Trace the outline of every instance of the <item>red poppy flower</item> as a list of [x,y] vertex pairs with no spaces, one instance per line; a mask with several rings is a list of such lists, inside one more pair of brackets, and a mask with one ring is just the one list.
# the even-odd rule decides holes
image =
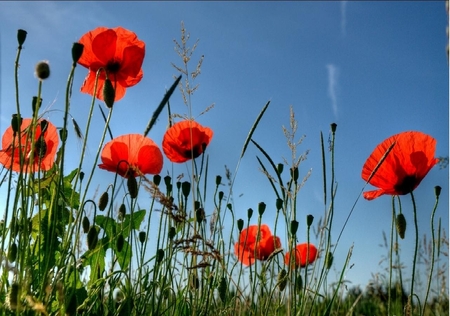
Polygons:
[[408,131],[391,136],[378,145],[365,163],[362,170],[362,178],[367,181],[375,168],[387,151],[391,145],[395,142],[391,150],[386,156],[384,160],[371,178],[369,183],[380,189],[369,191],[363,193],[364,198],[371,200],[376,198],[384,194],[393,195],[403,195],[412,192],[420,183],[430,170],[439,160],[434,157],[435,153],[436,140],[432,137],[424,133],[413,131]]
[[[32,142],[31,141],[32,133],[31,124],[33,119],[22,119],[21,130],[21,138],[19,142],[17,133],[15,137],[11,126],[7,129],[3,135],[2,142],[2,150],[0,150],[0,163],[7,168],[17,172],[21,172],[20,163],[20,155],[23,155],[23,172],[35,172],[39,170],[46,171],[52,168],[59,142],[58,134],[55,126],[47,120],[37,120],[35,127],[35,131],[34,156],[31,155]],[[34,162],[31,164],[31,157]]]
[[209,144],[213,136],[213,132],[209,127],[204,127],[195,121],[185,120],[175,124],[166,131],[163,140],[162,147],[165,154],[170,161],[177,163],[182,163],[192,158],[196,158],[202,154],[204,150]]
[[239,237],[239,241],[235,245],[235,254],[242,263],[247,266],[253,264],[256,259],[261,260],[266,260],[277,248],[281,248],[281,243],[279,237],[272,235],[268,225],[260,225],[260,235],[258,243],[258,225],[250,225],[249,227],[242,230]]
[[123,177],[136,176],[144,174],[158,174],[161,172],[163,164],[163,156],[157,144],[151,139],[140,134],[127,134],[115,138],[104,146],[101,155],[102,164],[98,164],[100,168],[113,172],[116,172]]
[[[295,268],[300,267],[305,267],[308,265],[313,263],[318,257],[318,251],[316,247],[312,244],[309,244],[309,248],[307,243],[302,243],[297,245],[293,251],[295,251]],[[285,264],[289,266],[291,264],[290,259],[290,252],[288,252],[285,256]]]
[[[94,96],[94,90],[96,73],[99,68],[104,68],[115,89],[115,101],[120,100],[125,94],[127,88],[135,85],[143,78],[143,72],[141,68],[145,54],[145,43],[137,38],[136,34],[128,30],[121,27],[110,29],[103,27],[98,27],[82,36],[79,42],[85,46],[81,57],[77,62],[90,70],[82,86],[81,91]],[[96,95],[98,99],[103,100],[103,87],[106,76],[103,70],[99,76]]]

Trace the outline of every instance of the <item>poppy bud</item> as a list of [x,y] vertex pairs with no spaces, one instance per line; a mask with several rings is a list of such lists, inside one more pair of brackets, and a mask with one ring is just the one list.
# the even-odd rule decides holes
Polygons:
[[189,195],[191,189],[191,185],[190,182],[186,181],[181,184],[182,192],[185,198],[187,198]]
[[75,66],[79,59],[82,55],[84,49],[84,45],[80,43],[76,42],[74,42],[72,48],[72,59]]
[[118,252],[121,252],[123,248],[124,244],[124,236],[121,234],[119,234],[116,240],[116,248]]
[[221,183],[222,177],[219,175],[217,175],[216,178],[216,186],[219,186]]
[[224,196],[224,192],[223,191],[219,191],[218,194],[219,201],[221,201],[222,200]]
[[241,232],[243,228],[244,224],[244,220],[242,219],[238,219],[237,221],[237,225],[239,232]]
[[224,302],[225,304],[226,297],[227,285],[225,277],[222,277],[220,280],[218,288],[219,296],[223,303]]
[[287,271],[284,269],[282,269],[278,275],[278,286],[280,291],[283,291],[285,288],[287,284]]
[[104,82],[103,93],[103,98],[105,103],[108,108],[112,108],[115,98],[115,90],[110,79],[108,78],[106,78]]
[[91,226],[88,232],[87,239],[88,249],[91,250],[95,249],[96,246],[98,241],[98,234],[95,226]]
[[32,101],[32,106],[33,116],[35,112],[39,110],[42,103],[42,98],[39,98],[39,101],[37,96],[33,96]]
[[253,211],[250,207],[247,212],[248,216],[248,220],[249,219],[251,218],[253,214]]
[[124,204],[122,204],[119,206],[118,215],[118,219],[121,221],[123,221],[125,217],[126,213],[126,208]]
[[438,197],[440,196],[441,191],[441,187],[439,186],[435,186],[435,196]]
[[277,166],[277,171],[278,175],[281,175],[283,171],[284,167],[285,166],[281,163],[280,162]]
[[136,198],[138,193],[137,181],[135,177],[131,176],[129,176],[127,180],[127,185],[129,193],[131,198]]
[[10,263],[16,262],[15,261],[17,257],[18,247],[16,243],[14,242],[10,247],[8,253],[8,259]]
[[65,142],[67,140],[68,132],[67,134],[67,129],[63,128],[59,130],[59,135],[62,142]]
[[90,225],[90,223],[89,219],[85,216],[84,216],[82,221],[82,225],[83,231],[84,233],[88,233]]
[[401,239],[404,239],[405,236],[406,226],[407,225],[406,220],[403,214],[401,213],[397,215],[395,221],[397,233],[398,233]]
[[153,182],[156,186],[160,186],[159,185],[161,181],[161,176],[157,174],[158,175],[154,175],[153,178]]
[[100,197],[98,204],[98,207],[100,211],[104,211],[107,206],[109,200],[109,196],[107,191],[105,191]]
[[314,219],[314,216],[310,214],[308,215],[307,216],[307,225],[309,228],[312,224]]
[[22,48],[22,46],[26,39],[27,33],[28,32],[22,29],[19,29],[17,34],[17,38],[19,46],[19,48]]
[[11,126],[14,133],[14,134],[18,132],[20,129],[22,122],[22,118],[21,116],[17,114],[13,114],[12,117],[11,122]]
[[19,289],[20,291],[19,284],[15,282],[11,285],[11,286],[8,298],[9,306],[11,310],[16,310],[18,306],[19,302]]
[[174,228],[173,226],[169,228],[168,235],[169,239],[173,240],[172,239],[176,236],[176,231],[175,226]]
[[164,256],[164,250],[162,249],[158,249],[156,255],[156,263],[160,263],[163,260]]
[[139,231],[139,235],[138,238],[139,236],[139,241],[143,244],[146,240],[146,232],[142,231],[140,233]]
[[197,223],[201,224],[200,223],[205,219],[205,213],[203,208],[198,208],[196,211],[196,217]]
[[331,125],[331,129],[332,133],[335,133],[337,126],[337,124],[336,123],[332,123]]
[[291,178],[295,181],[293,182],[297,182],[299,175],[298,167],[295,167],[290,169],[291,173]]
[[283,200],[279,198],[277,198],[276,201],[276,208],[278,212],[283,206]]
[[50,69],[48,61],[41,61],[36,65],[35,70],[35,74],[38,79],[43,80],[47,79],[50,75]]
[[262,216],[264,213],[266,208],[266,204],[264,202],[260,202],[258,205],[258,210],[259,216]]
[[290,225],[290,229],[291,235],[295,235],[298,229],[299,223],[298,221],[294,220],[292,221],[291,221]]
[[325,265],[326,269],[330,269],[332,265],[334,258],[333,254],[331,253],[333,252],[328,252],[325,258]]

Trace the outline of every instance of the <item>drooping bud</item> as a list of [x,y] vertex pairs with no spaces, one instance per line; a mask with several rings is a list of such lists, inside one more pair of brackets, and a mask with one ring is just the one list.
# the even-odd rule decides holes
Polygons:
[[88,249],[91,250],[95,249],[96,246],[98,241],[98,234],[97,230],[95,226],[91,226],[88,232],[87,239]]
[[82,225],[83,231],[84,233],[88,233],[90,226],[90,222],[88,218],[89,217],[84,216],[82,221]]
[[84,49],[84,45],[80,43],[76,42],[74,42],[72,48],[72,56],[74,67],[82,55]]
[[43,80],[47,79],[50,75],[50,69],[48,61],[41,61],[37,63],[35,67],[35,74],[38,79]]
[[8,254],[8,261],[11,263],[15,262],[15,261],[17,257],[18,247],[16,243],[14,243],[16,242],[12,243],[9,249]]
[[244,220],[242,219],[238,219],[237,221],[237,225],[239,232],[241,232],[243,228],[244,224]]
[[278,286],[280,291],[283,291],[285,288],[287,284],[287,271],[284,269],[282,269],[278,275]]
[[125,204],[122,203],[119,207],[118,214],[118,219],[121,221],[123,221],[125,217],[126,213],[126,209]]
[[397,215],[395,221],[397,233],[398,233],[401,239],[404,239],[405,236],[406,226],[407,225],[405,217],[403,214],[404,213],[401,213]]
[[107,191],[105,191],[100,197],[98,204],[98,207],[100,211],[104,211],[107,206],[109,200],[109,196]]
[[104,82],[103,93],[103,99],[105,103],[108,108],[112,108],[113,105],[115,100],[115,90],[110,79],[108,78],[106,78]]
[[135,177],[133,176],[129,176],[127,180],[127,184],[128,190],[129,193],[131,198],[136,198],[138,194],[138,190],[137,181]]
[[22,122],[22,118],[21,116],[17,114],[13,114],[12,117],[11,122],[11,126],[14,133],[15,135],[15,133],[19,132]]
[[27,34],[27,31],[23,30],[24,29],[19,29],[17,35],[18,45],[19,43],[19,49],[21,49],[24,42],[25,42]]
[[42,98],[39,98],[39,101],[37,96],[33,96],[32,101],[32,106],[33,116],[37,110],[38,112],[42,103]]
[[120,233],[117,237],[116,242],[116,248],[118,252],[121,252],[123,248],[125,240],[123,235],[121,234]]
[[140,231],[139,234],[139,240],[141,243],[142,245],[146,240],[146,232],[142,231]]
[[258,205],[258,210],[259,216],[262,216],[264,213],[266,208],[266,204],[264,202],[260,202]]

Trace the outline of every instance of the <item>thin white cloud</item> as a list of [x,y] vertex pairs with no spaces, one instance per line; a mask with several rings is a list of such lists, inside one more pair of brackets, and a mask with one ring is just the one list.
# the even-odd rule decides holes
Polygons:
[[337,66],[331,64],[326,65],[326,66],[328,73],[328,95],[330,98],[333,111],[336,119],[337,117],[338,112],[337,95],[338,75],[339,75]]
[[341,33],[344,37],[346,34],[346,14],[347,2],[349,1],[341,1]]

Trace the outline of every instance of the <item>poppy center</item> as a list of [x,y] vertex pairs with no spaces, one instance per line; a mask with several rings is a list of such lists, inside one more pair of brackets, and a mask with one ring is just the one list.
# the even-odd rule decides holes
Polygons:
[[395,191],[399,193],[399,195],[402,195],[407,194],[413,191],[416,185],[417,181],[416,176],[412,175],[409,175],[404,178],[402,182],[399,183],[394,186]]
[[117,61],[110,61],[112,62],[108,62],[107,66],[106,64],[106,69],[108,73],[115,73],[119,72],[121,64]]
[[187,158],[191,158],[191,154],[194,159],[201,155],[202,151],[202,146],[198,145],[193,145],[195,146],[191,149],[193,150],[186,150],[184,154],[185,157]]

